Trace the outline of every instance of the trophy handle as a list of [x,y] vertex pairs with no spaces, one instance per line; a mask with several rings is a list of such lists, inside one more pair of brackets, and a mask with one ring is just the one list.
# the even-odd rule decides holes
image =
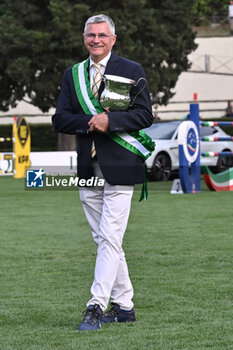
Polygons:
[[129,106],[130,107],[134,104],[135,100],[139,94],[143,91],[147,84],[147,82],[145,78],[141,77],[142,78],[138,78],[140,79],[132,85],[136,86],[134,87],[138,86],[139,82],[142,80],[144,80],[145,84],[144,85],[135,96],[132,102]]

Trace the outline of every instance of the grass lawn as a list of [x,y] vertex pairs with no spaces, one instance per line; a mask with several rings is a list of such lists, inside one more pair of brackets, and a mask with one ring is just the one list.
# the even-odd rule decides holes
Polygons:
[[130,219],[124,242],[124,247],[135,292],[134,300],[137,317],[137,322],[133,324],[121,324],[105,325],[97,332],[79,332],[75,330],[82,319],[82,312],[90,295],[90,287],[92,282],[96,250],[80,204],[77,191],[24,191],[24,179],[13,179],[9,177],[0,177],[0,196],[1,200],[0,221],[0,350],[91,350],[95,349],[108,350],[138,350],[145,349],[166,350],[201,349],[228,350],[233,349],[233,271],[233,215],[232,192],[210,192],[202,182],[202,192],[198,194],[170,194],[172,182],[162,183],[149,183],[150,190],[148,201],[139,203],[139,190],[134,194]]

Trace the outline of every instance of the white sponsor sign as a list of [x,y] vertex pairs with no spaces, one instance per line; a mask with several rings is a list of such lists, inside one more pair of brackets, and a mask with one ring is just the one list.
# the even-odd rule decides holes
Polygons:
[[67,151],[62,152],[56,151],[58,152],[31,152],[30,156],[31,164],[31,169],[36,169],[43,168],[46,174],[54,174],[52,175],[61,174],[76,174],[77,170],[77,153],[74,151]]

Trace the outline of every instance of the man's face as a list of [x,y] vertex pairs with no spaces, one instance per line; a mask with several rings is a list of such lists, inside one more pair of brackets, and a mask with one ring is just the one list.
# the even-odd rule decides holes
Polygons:
[[109,26],[106,22],[102,22],[104,23],[89,24],[85,33],[84,34],[84,42],[86,47],[89,52],[92,59],[96,64],[109,54],[116,40],[116,35],[112,35]]

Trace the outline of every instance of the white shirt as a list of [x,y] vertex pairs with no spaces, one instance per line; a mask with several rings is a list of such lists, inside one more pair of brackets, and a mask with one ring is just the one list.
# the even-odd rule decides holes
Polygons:
[[[107,64],[109,59],[111,55],[111,51],[108,55],[99,62],[97,63],[102,65],[101,66],[100,70],[102,76],[103,75],[104,75]],[[95,73],[96,75],[96,69],[92,66],[95,64],[96,64],[91,58],[90,56],[90,67],[89,71],[90,79],[90,84],[92,87],[93,83],[93,77]]]

